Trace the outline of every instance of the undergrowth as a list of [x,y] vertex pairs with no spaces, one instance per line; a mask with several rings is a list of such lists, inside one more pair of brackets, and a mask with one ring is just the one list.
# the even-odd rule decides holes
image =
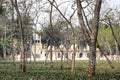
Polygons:
[[44,64],[44,62],[36,62],[36,64],[28,62],[27,62],[26,66],[27,68],[27,72],[23,73],[19,68],[19,64],[21,63],[17,62],[16,63],[16,67],[14,67],[12,62],[0,62],[0,80],[120,80],[120,64],[115,62],[113,62],[113,65],[116,67],[113,69],[111,68],[106,61],[100,61],[100,62],[96,64],[96,75],[93,77],[88,77],[87,75],[88,65],[88,61],[76,61],[75,70],[75,72],[73,73],[70,72],[71,68],[71,64],[66,61],[64,61],[63,69],[61,71],[61,62],[59,61],[53,61],[55,62],[50,63],[52,62],[47,62],[47,64]]

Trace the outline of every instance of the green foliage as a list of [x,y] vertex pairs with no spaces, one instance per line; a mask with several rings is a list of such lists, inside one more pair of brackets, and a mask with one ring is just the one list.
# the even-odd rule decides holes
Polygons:
[[[115,39],[114,38],[110,27],[103,27],[99,29],[98,38],[98,40],[101,46],[107,45],[106,46],[110,45],[111,46],[115,46]],[[114,33],[117,38],[118,41],[120,38],[120,26],[118,25],[113,25],[113,29]]]
[[0,7],[0,15],[3,15],[5,10],[6,9],[4,9]]
[[28,72],[24,73],[20,70],[19,69],[19,64],[17,61],[16,64],[17,64],[16,69],[13,65],[12,62],[0,62],[0,79],[3,80],[119,80],[120,74],[120,68],[120,64],[119,64],[115,62],[113,62],[113,63],[115,67],[115,69],[111,69],[111,68],[106,61],[101,61],[97,64],[96,69],[96,75],[93,77],[88,77],[87,75],[88,61],[77,61],[76,64],[75,68],[75,73],[71,73],[70,70],[71,70],[70,68],[71,64],[70,64],[65,61],[63,65],[63,70],[60,69],[61,63],[58,61],[56,61],[52,63],[48,62],[45,66],[44,62],[38,62],[34,65],[33,63],[27,63],[27,71]]
[[[106,25],[104,26],[106,27],[100,27],[98,35],[98,41],[100,45],[103,49],[103,50],[107,51],[104,53],[109,54],[110,52],[110,48],[112,50],[112,54],[115,54],[116,46],[116,42],[115,44],[116,41],[113,35],[110,27]],[[120,26],[116,24],[112,24],[113,29],[115,37],[116,37],[120,44],[119,38],[120,40]],[[102,26],[103,26],[103,25],[102,24]]]
[[[105,45],[103,44],[110,42],[112,45],[113,42],[114,45],[113,41],[114,43],[114,37],[113,39],[112,33],[110,28],[101,28],[100,27],[98,36],[98,40],[100,44],[101,45]],[[112,43],[111,43],[111,42],[112,42]]]
[[117,38],[120,44],[120,26],[118,25],[113,25],[115,26],[114,31]]
[[42,39],[42,43],[45,44],[49,45],[53,45],[57,46],[64,43],[65,38],[66,40],[66,35],[68,34],[66,34],[68,23],[67,25],[66,21],[62,20],[58,20],[57,22],[53,24],[53,27],[52,27],[49,25],[43,28],[42,31],[39,31],[38,34],[41,35]]
[[6,0],[0,0],[0,15],[4,15],[6,8],[3,7],[4,1]]

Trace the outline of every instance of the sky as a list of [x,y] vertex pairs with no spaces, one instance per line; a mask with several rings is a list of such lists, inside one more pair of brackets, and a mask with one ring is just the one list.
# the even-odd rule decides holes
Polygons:
[[[106,1],[104,0],[103,1],[105,1],[105,4],[104,3],[103,10],[105,9],[104,7],[106,7],[107,10],[108,8],[117,9],[120,11],[120,0],[106,0]],[[46,23],[46,22],[49,23],[49,20],[48,17],[49,17],[49,14],[46,14],[44,13],[43,15],[40,16],[40,20],[41,18],[45,20],[41,20],[42,21]],[[66,6],[68,8],[68,5],[72,5],[67,3],[67,2],[66,5],[64,4],[64,5],[62,5],[63,8],[59,7],[62,12],[64,12],[64,8],[66,10]],[[70,13],[71,13],[71,6],[70,9],[67,9],[67,14],[68,16],[71,15]],[[64,1],[68,1],[68,0],[62,0],[62,1],[61,0],[56,0],[57,1],[57,3],[61,3],[63,1],[64,2]],[[55,14],[56,16],[59,16],[57,12],[57,15]],[[72,0],[69,0],[69,1],[72,1]],[[41,26],[38,24],[38,26]],[[37,28],[40,29],[40,27]],[[50,8],[48,7],[48,8]],[[64,5],[65,5],[65,6]],[[76,18],[76,17],[75,18]]]
[[107,0],[107,2],[110,7],[115,9],[116,8],[120,10],[120,0]]

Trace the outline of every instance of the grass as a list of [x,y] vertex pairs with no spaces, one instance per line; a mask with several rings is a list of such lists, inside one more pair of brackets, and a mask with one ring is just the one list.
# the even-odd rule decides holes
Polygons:
[[75,73],[72,73],[70,72],[71,68],[71,64],[66,62],[65,60],[63,67],[63,70],[61,70],[61,63],[59,61],[55,61],[52,63],[48,62],[45,66],[44,62],[38,62],[35,64],[27,62],[27,71],[28,72],[24,73],[19,69],[19,64],[21,63],[17,62],[16,63],[16,69],[13,65],[12,62],[0,62],[0,80],[120,80],[120,63],[114,62],[113,61],[113,65],[116,67],[113,69],[111,68],[106,61],[99,61],[101,62],[97,63],[96,68],[96,74],[95,76],[90,78],[90,77],[87,76],[88,62],[89,61],[76,61],[75,69]]

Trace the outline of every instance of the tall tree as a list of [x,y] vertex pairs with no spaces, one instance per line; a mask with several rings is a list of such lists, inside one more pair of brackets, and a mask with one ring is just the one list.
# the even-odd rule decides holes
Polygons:
[[15,9],[17,14],[18,24],[20,33],[21,45],[21,56],[22,60],[21,65],[23,73],[24,72],[26,72],[26,68],[25,59],[25,53],[24,49],[25,51],[24,39],[24,35],[23,26],[22,19],[18,6],[17,0],[11,0],[11,2]]
[[102,0],[96,0],[96,3],[94,11],[94,15],[91,30],[90,28],[91,32],[88,30],[85,24],[83,16],[83,12],[84,12],[82,4],[82,0],[76,0],[77,4],[77,9],[78,15],[79,23],[81,26],[83,32],[87,41],[89,46],[90,46],[90,50],[89,65],[88,76],[94,76],[95,75],[96,61],[96,47],[97,39],[99,24],[100,11]]
[[72,42],[73,46],[72,57],[72,61],[71,68],[71,72],[74,72],[75,70],[75,52],[76,54],[75,49],[75,42],[76,44],[75,39],[75,34],[74,27],[71,20],[74,15],[76,11],[76,9],[72,8],[73,10],[72,14],[70,16],[68,20],[66,16],[65,18],[65,16],[61,11],[59,8],[59,6],[56,2],[55,0],[54,1],[55,4],[54,4],[49,0],[48,0],[51,5],[54,6],[54,7],[66,21],[69,25],[71,29],[72,33]]

